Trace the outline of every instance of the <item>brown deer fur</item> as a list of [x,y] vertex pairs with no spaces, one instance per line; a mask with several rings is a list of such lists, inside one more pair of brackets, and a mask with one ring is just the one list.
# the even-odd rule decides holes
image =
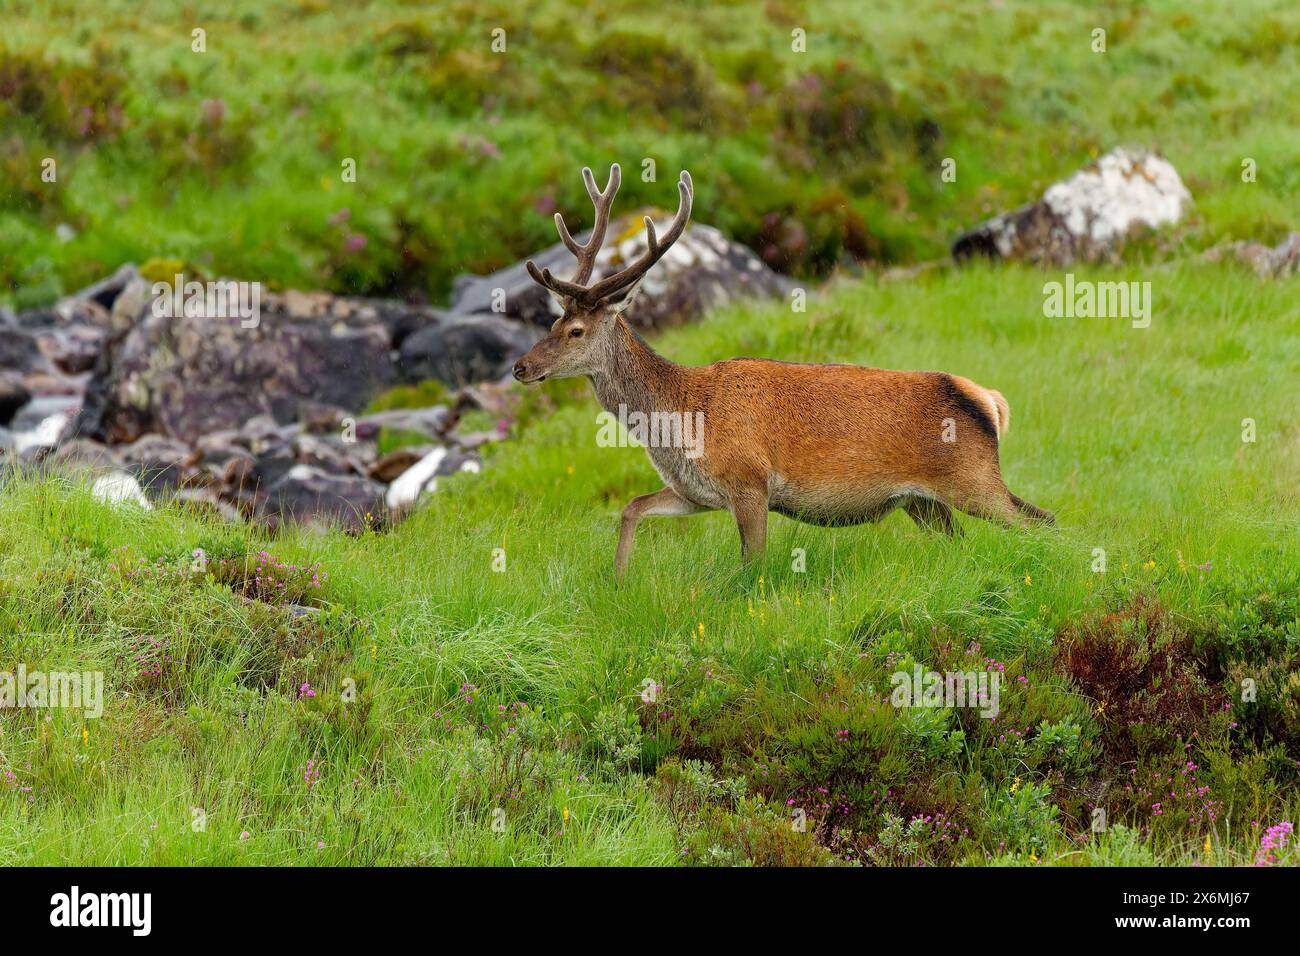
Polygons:
[[[524,383],[551,377],[588,376],[601,405],[610,412],[703,414],[703,454],[696,457],[679,447],[646,448],[666,488],[634,499],[624,509],[615,566],[620,577],[626,572],[636,526],[643,517],[727,509],[736,519],[746,562],[762,553],[769,510],[812,524],[837,525],[875,521],[900,506],[921,526],[954,534],[952,508],[1009,526],[1027,521],[1052,522],[1052,515],[1010,494],[1000,478],[998,444],[1009,424],[1009,407],[1001,394],[961,377],[939,372],[900,372],[846,365],[792,363],[752,358],[733,359],[698,368],[679,366],[656,354],[622,318],[641,278],[680,233],[691,208],[690,178],[682,174],[682,206],[661,247],[649,222],[650,251],[622,272],[602,280],[597,298],[529,265],[534,278],[553,291],[565,310],[547,335],[515,365],[514,375]],[[588,170],[583,173],[599,215],[593,238],[603,237],[604,221],[619,177],[615,166],[605,193],[597,193]],[[561,236],[579,257],[579,271],[586,280],[599,243],[579,247],[562,229]]]

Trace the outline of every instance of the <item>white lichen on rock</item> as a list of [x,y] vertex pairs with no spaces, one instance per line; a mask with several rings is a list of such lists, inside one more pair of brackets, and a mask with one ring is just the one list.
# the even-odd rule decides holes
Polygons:
[[1108,243],[1126,236],[1134,226],[1143,225],[1154,228],[1179,222],[1191,197],[1174,167],[1165,159],[1153,153],[1118,148],[1063,182],[1055,184],[1046,191],[1042,199],[1061,220],[1069,231],[1097,243]]
[[978,255],[1001,258],[1015,258],[1043,264],[1064,265],[1077,261],[1094,261],[1114,255],[1124,240],[1139,226],[1153,229],[1179,222],[1193,200],[1172,164],[1152,151],[1117,148],[1067,179],[1050,187],[1039,201],[994,218],[956,239],[951,251],[958,260]]

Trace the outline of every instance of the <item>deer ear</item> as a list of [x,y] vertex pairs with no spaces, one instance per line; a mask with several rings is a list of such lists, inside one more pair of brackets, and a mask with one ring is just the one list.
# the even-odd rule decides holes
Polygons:
[[623,290],[616,293],[604,302],[611,314],[620,315],[625,313],[639,294],[644,276]]
[[566,307],[566,298],[562,295],[552,290],[547,289],[551,306],[551,310],[554,315],[559,316],[563,315]]

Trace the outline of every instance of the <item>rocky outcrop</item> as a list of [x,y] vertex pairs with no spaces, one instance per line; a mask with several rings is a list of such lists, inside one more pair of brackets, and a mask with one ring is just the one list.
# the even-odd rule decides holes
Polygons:
[[1076,262],[1094,262],[1113,256],[1129,236],[1142,227],[1153,229],[1177,223],[1191,204],[1191,196],[1171,163],[1153,152],[1119,148],[1110,152],[1071,177],[1050,187],[1039,201],[986,222],[956,239],[951,250],[955,260],[979,257],[1022,260],[1042,265],[1063,266]]
[[397,379],[390,359],[391,335],[374,310],[330,298],[289,296],[267,296],[254,328],[239,319],[191,315],[161,315],[148,306],[126,331],[110,339],[99,358],[87,397],[72,432],[114,444],[130,442],[150,432],[190,442],[210,432],[237,427],[262,414],[279,421],[295,421],[303,401],[325,402],[347,408],[359,408]]

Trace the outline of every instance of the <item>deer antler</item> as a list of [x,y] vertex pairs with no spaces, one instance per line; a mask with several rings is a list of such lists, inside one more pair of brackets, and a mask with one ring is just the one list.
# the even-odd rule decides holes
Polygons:
[[586,188],[595,208],[595,220],[592,232],[586,244],[580,244],[572,238],[561,213],[554,214],[557,230],[564,245],[575,255],[578,264],[572,280],[558,280],[547,270],[539,271],[530,259],[526,264],[526,269],[534,280],[563,296],[578,298],[585,290],[585,284],[589,280],[606,233],[612,203],[621,183],[621,169],[616,163],[611,165],[609,177],[604,191],[598,191],[593,173],[589,167],[583,167],[582,174]]
[[571,281],[556,279],[548,269],[539,270],[530,259],[526,264],[526,269],[535,281],[558,294],[589,306],[595,305],[629,287],[642,278],[662,257],[683,232],[690,217],[693,199],[693,183],[688,172],[682,171],[679,181],[679,208],[663,239],[658,238],[652,220],[648,216],[644,218],[647,235],[647,250],[640,258],[622,270],[588,287],[583,284],[589,279],[607,227],[610,205],[619,185],[620,171],[618,165],[614,163],[605,192],[598,193],[590,169],[584,166],[583,177],[596,209],[596,223],[591,236],[586,244],[580,246],[570,235],[560,214],[556,214],[557,229],[564,244],[578,258],[578,268]]

